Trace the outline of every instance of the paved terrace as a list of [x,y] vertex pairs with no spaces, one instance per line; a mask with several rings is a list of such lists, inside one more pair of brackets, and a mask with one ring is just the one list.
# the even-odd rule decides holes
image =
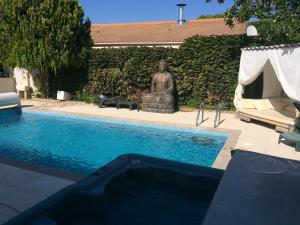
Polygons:
[[4,222],[48,197],[54,193],[60,190],[66,186],[72,184],[72,181],[52,176],[46,175],[45,174],[19,168],[4,164],[0,164],[0,224],[4,223]]
[[[71,114],[98,117],[113,118],[127,120],[142,121],[148,123],[154,123],[196,128],[197,129],[207,129],[217,131],[225,131],[229,133],[229,139],[220,153],[213,166],[224,169],[230,159],[230,150],[236,148],[268,154],[287,158],[300,160],[300,153],[295,152],[293,147],[283,144],[277,144],[279,134],[271,127],[260,124],[250,123],[246,123],[236,119],[234,113],[222,113],[222,117],[223,121],[216,130],[213,127],[215,112],[205,112],[205,118],[210,118],[199,127],[195,127],[196,111],[190,112],[177,112],[173,114],[160,114],[144,112],[130,111],[128,109],[100,108],[92,104],[87,104],[80,102],[61,102],[53,100],[23,100],[22,104],[26,109],[35,110],[39,110],[57,113]],[[10,218],[27,209],[73,182],[69,179],[65,179],[45,174],[42,169],[34,172],[31,167],[19,165],[18,167],[7,165],[12,163],[0,161],[0,225]]]

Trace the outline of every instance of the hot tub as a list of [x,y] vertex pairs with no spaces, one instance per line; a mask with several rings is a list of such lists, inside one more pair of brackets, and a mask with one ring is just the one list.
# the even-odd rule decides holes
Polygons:
[[123,155],[79,182],[63,190],[7,223],[8,224],[23,224],[80,225],[98,224],[113,225],[169,225],[200,225],[205,215],[223,174],[223,171],[206,167],[196,166],[160,159],[138,155]]
[[299,225],[300,217],[300,162],[246,151],[235,151],[225,173],[220,170],[206,167],[196,166],[138,155],[123,155],[76,184],[68,187],[8,222],[4,225],[124,225],[272,225]]

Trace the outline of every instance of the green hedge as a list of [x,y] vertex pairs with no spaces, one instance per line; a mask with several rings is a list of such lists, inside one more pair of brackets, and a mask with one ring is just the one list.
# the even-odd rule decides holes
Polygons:
[[113,96],[120,95],[130,98],[138,98],[146,91],[150,88],[151,79],[151,75],[157,71],[158,61],[163,58],[171,60],[172,56],[175,52],[175,49],[138,47],[130,47],[132,48],[109,49],[105,49],[93,50],[89,66],[89,81],[84,89],[84,93],[93,94],[101,93]]
[[188,39],[183,43],[179,49],[153,47],[138,47],[103,49],[92,49],[87,67],[79,70],[69,68],[59,72],[56,76],[51,76],[50,89],[54,98],[57,90],[65,90],[75,94],[77,99],[92,102],[96,100],[93,96],[96,94],[101,93],[113,96],[120,95],[130,99],[139,98],[145,93],[149,93],[152,76],[158,69],[158,63],[160,59],[165,59],[168,63],[169,70],[173,75],[176,89],[175,98],[179,106],[189,106],[196,107],[200,101],[205,101],[208,105],[213,105],[218,102],[232,103],[237,82],[241,48],[248,46],[263,45],[263,40],[256,40],[250,39],[243,35],[238,36],[216,36],[204,37],[196,36]]
[[88,82],[88,68],[86,65],[86,68],[80,67],[82,68],[73,68],[71,67],[62,69],[56,73],[52,72],[51,76],[49,76],[50,80],[49,81],[49,91],[50,97],[55,98],[56,98],[56,94],[58,90],[62,90],[67,91],[74,94],[79,91],[80,92],[81,92]]
[[103,93],[114,96],[118,95],[122,95],[128,98],[138,98],[144,93],[149,93],[152,76],[157,70],[159,59],[165,59],[168,63],[169,71],[173,74],[177,92],[175,94],[179,105],[186,105],[195,107],[200,101],[205,101],[209,104],[214,104],[217,102],[231,103],[232,102],[237,81],[241,48],[247,45],[248,41],[246,37],[242,36],[216,36],[204,37],[196,36],[186,40],[184,44],[178,49],[163,48],[136,47],[113,49],[94,49],[92,52],[89,67],[88,82],[83,91],[84,95],[93,95],[99,93]]

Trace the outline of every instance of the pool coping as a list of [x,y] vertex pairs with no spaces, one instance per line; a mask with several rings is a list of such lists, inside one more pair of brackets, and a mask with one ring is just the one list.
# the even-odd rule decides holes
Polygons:
[[[222,149],[221,149],[212,166],[214,168],[222,169],[226,169],[227,165],[231,158],[231,150],[233,150],[237,143],[241,132],[240,130],[227,129],[221,128],[199,127],[194,126],[185,124],[180,124],[169,122],[153,121],[137,119],[116,117],[114,116],[107,116],[91,114],[83,113],[66,112],[64,111],[52,110],[46,107],[31,106],[25,108],[29,111],[40,112],[45,112],[62,115],[76,116],[92,118],[97,119],[109,119],[122,121],[127,122],[136,122],[143,123],[147,125],[159,125],[172,126],[178,128],[184,128],[199,129],[199,131],[222,132],[226,132],[228,135],[228,137]],[[76,173],[68,172],[62,170],[39,165],[35,165],[19,160],[9,159],[4,157],[0,157],[0,163],[1,163],[28,170],[52,176],[70,180],[77,181],[83,178],[84,176]]]
[[31,171],[60,178],[68,180],[75,181],[75,182],[81,180],[84,176],[76,173],[68,172],[62,170],[49,167],[40,165],[33,164],[19,160],[11,159],[4,157],[0,157],[0,163],[3,164]]

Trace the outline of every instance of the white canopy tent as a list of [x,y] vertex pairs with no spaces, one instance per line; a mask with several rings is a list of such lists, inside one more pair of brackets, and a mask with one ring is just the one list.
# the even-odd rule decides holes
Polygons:
[[282,45],[267,47],[243,48],[240,63],[240,67],[238,81],[238,86],[236,90],[234,102],[235,106],[239,109],[239,102],[242,98],[244,86],[250,84],[257,79],[257,78],[263,71],[264,77],[264,86],[262,98],[274,98],[282,96],[283,90],[290,99],[300,101],[300,44],[294,45]]

